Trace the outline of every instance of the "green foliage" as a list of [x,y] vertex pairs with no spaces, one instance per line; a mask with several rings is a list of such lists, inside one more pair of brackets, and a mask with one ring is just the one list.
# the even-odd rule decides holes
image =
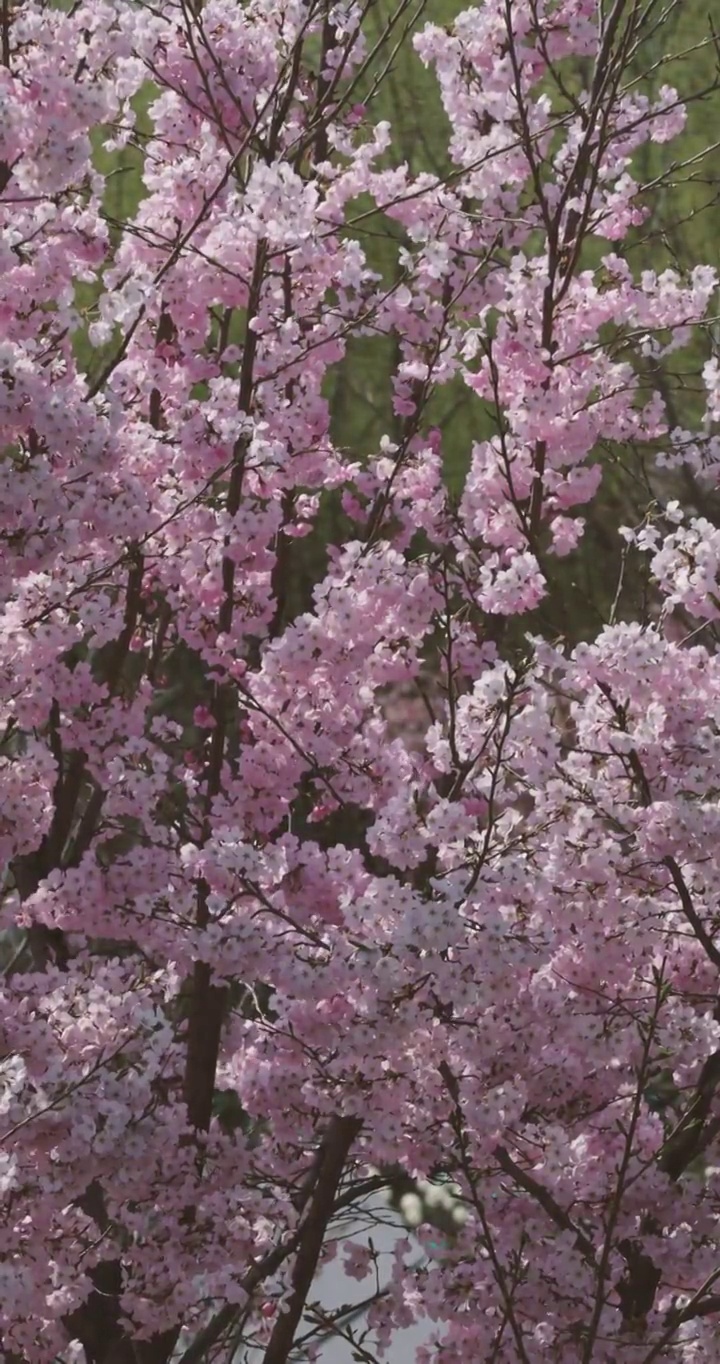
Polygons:
[[[720,266],[715,207],[720,183],[720,147],[713,145],[712,129],[720,125],[720,92],[717,87],[718,55],[705,0],[672,0],[648,18],[646,41],[634,56],[628,79],[651,98],[663,84],[675,84],[688,107],[687,129],[670,147],[648,143],[636,154],[631,171],[640,185],[646,186],[650,217],[630,238],[630,258],[635,269],[689,268],[695,261]],[[447,152],[449,132],[434,73],[425,70],[413,50],[412,36],[428,22],[447,26],[469,5],[460,0],[422,0],[407,10],[384,44],[380,41],[396,8],[395,0],[377,0],[366,9],[368,48],[378,52],[354,94],[369,103],[373,120],[389,120],[394,136],[385,162],[445,176],[453,171]],[[641,517],[649,501],[650,451],[608,447],[597,452],[604,469],[603,489],[588,512],[587,532],[578,551],[559,564],[557,588],[546,605],[543,626],[582,637],[594,632],[610,613],[621,573],[621,548],[606,527]],[[392,410],[392,377],[400,357],[398,339],[373,335],[349,338],[346,356],[329,374],[326,386],[334,442],[361,462],[376,453],[382,435],[399,436],[399,423]],[[489,438],[496,426],[489,408],[459,378],[433,393],[422,424],[442,429],[447,484],[454,493],[461,489],[474,442]],[[97,130],[94,162],[108,178],[104,204],[112,236],[135,210],[142,196],[142,145],[151,128],[147,110],[158,91],[149,82],[134,103],[137,121],[134,143],[114,153],[103,149],[110,130]],[[310,607],[312,586],[324,573],[327,543],[338,542],[347,530],[336,495],[326,497],[314,534],[288,549],[286,619]],[[703,337],[648,372],[648,381],[661,387],[672,425],[691,427],[700,414],[702,398],[698,374],[710,350]],[[347,230],[361,241],[372,267],[390,284],[398,277],[401,231],[362,197],[354,204]],[[94,353],[83,330],[74,339],[76,354],[84,369],[96,372],[115,344]],[[78,285],[77,304],[89,322],[101,285]],[[571,95],[590,75],[577,64],[562,71],[563,86]],[[596,267],[606,247],[596,242],[585,247],[581,267]],[[619,609],[638,611],[638,603],[620,600]],[[241,341],[241,318],[234,318],[233,329]]]
[[246,1138],[250,1149],[254,1149],[260,1144],[265,1127],[263,1123],[255,1120],[245,1111],[235,1090],[216,1088],[213,1094],[212,1111],[225,1135],[233,1136],[239,1133]]
[[661,1114],[669,1107],[677,1103],[682,1096],[674,1080],[672,1069],[666,1068],[657,1073],[647,1085],[644,1094],[645,1101],[652,1110]]

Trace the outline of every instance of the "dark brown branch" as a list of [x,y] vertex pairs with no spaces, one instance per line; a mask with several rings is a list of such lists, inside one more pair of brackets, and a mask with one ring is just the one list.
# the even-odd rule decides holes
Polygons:
[[[11,63],[11,54],[10,33],[12,18],[12,0],[2,0],[0,11],[0,63],[9,70]],[[3,161],[0,165],[0,175],[7,165]],[[6,186],[0,182],[0,191]]]
[[575,1237],[575,1245],[589,1263],[595,1267],[595,1253],[592,1243],[576,1225],[562,1207],[556,1201],[550,1192],[514,1161],[505,1148],[498,1146],[493,1153],[503,1172],[510,1176],[514,1182],[535,1200],[561,1230],[570,1231]]
[[144,568],[143,556],[137,546],[132,546],[128,552],[129,565],[123,626],[121,631],[111,650],[104,678],[111,696],[117,695],[121,682],[123,669],[142,608],[142,591]]
[[199,1333],[183,1353],[178,1364],[201,1364],[208,1356],[208,1352],[218,1343],[225,1331],[229,1330],[239,1318],[241,1310],[236,1304],[225,1304],[212,1318]]
[[205,962],[197,962],[193,973],[189,1014],[184,1086],[184,1096],[190,1124],[198,1132],[206,1132],[209,1128],[212,1115],[212,1105],[227,992],[226,988],[213,985],[211,981],[211,969]]
[[701,1071],[693,1098],[677,1125],[664,1144],[658,1162],[661,1169],[674,1181],[678,1180],[692,1162],[704,1148],[703,1134],[720,1081],[720,1048],[705,1061]]
[[[177,333],[171,316],[163,304],[156,332],[156,345],[175,343]],[[151,390],[149,405],[149,423],[156,431],[160,431],[163,427],[162,397],[159,388],[155,387]]]
[[329,97],[331,83],[323,73],[327,67],[330,52],[335,46],[337,41],[335,26],[329,18],[330,4],[327,2],[322,32],[320,61],[316,85],[316,108],[320,115],[315,140],[314,154],[316,163],[323,163],[328,157],[327,119],[323,117]]
[[262,1364],[287,1364],[294,1340],[315,1275],[325,1235],[334,1207],[335,1198],[349,1152],[362,1127],[360,1119],[335,1117],[332,1121],[325,1141],[323,1154],[314,1191],[302,1226],[297,1254],[292,1273],[292,1293],[285,1309],[278,1317]]
[[[681,869],[675,858],[669,855],[662,859],[662,864],[669,872],[680,901],[681,908],[697,939],[714,965],[720,969],[720,951],[713,941],[696,910]],[[635,749],[631,749],[627,755],[628,763],[637,787],[643,807],[647,808],[653,804],[652,792],[639,755]],[[609,702],[620,730],[627,734],[627,718],[625,706],[618,702],[607,684],[599,683],[599,689]]]
[[693,901],[679,865],[672,856],[668,856],[663,859],[663,864],[669,872],[679,898],[683,913],[691,926],[696,937],[709,958],[716,967],[720,968],[720,951],[713,941],[702,922],[693,905]]
[[720,1276],[720,1270],[715,1270],[705,1281],[683,1309],[674,1309],[668,1314],[666,1328],[660,1338],[642,1361],[642,1364],[650,1364],[664,1354],[666,1346],[670,1343],[678,1328],[685,1322],[711,1315],[720,1310],[720,1296],[716,1294],[706,1296]]
[[[204,1364],[208,1352],[237,1321],[242,1309],[233,1304],[225,1304],[198,1334],[181,1356],[177,1364]],[[249,1296],[269,1276],[273,1274],[299,1247],[304,1237],[308,1223],[307,1219],[290,1238],[272,1250],[246,1274],[242,1282],[243,1289]],[[330,1216],[349,1207],[355,1198],[385,1186],[386,1181],[382,1179],[364,1181],[360,1188],[351,1189],[334,1199]],[[317,1178],[325,1178],[326,1168],[322,1160],[313,1165]],[[327,1148],[324,1143],[322,1153]]]

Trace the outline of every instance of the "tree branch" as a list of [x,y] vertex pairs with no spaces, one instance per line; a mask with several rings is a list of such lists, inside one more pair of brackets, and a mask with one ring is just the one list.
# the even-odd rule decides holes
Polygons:
[[332,1120],[325,1142],[324,1153],[315,1188],[301,1232],[300,1241],[292,1275],[292,1291],[289,1302],[277,1318],[262,1364],[286,1364],[316,1271],[327,1227],[333,1211],[336,1192],[341,1179],[349,1152],[362,1126],[361,1119],[336,1117]]
[[498,1146],[493,1152],[502,1170],[512,1178],[517,1185],[535,1199],[552,1220],[560,1229],[572,1232],[575,1237],[576,1247],[594,1268],[596,1264],[594,1247],[591,1242],[573,1222],[569,1216],[548,1191],[526,1171],[516,1164],[505,1148]]

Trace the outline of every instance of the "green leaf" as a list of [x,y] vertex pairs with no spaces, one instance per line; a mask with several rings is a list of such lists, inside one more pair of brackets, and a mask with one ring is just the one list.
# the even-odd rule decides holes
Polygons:
[[243,1107],[235,1089],[215,1089],[213,1094],[212,1113],[217,1119],[222,1129],[228,1136],[240,1132],[245,1136],[250,1149],[256,1149],[268,1127],[264,1120],[252,1118]]
[[239,1130],[245,1133],[252,1125],[252,1120],[243,1107],[235,1090],[229,1089],[215,1089],[213,1094],[212,1109],[213,1114],[218,1120],[223,1130],[229,1134]]

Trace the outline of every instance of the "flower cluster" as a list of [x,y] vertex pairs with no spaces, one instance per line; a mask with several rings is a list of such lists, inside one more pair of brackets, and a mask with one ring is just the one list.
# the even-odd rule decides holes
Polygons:
[[[633,170],[637,148],[676,137],[685,117],[674,89],[644,97],[622,66],[655,22],[647,9],[582,0],[488,1],[414,37],[418,58],[434,71],[451,129],[447,177],[393,163],[391,126],[373,121],[372,52],[361,5],[300,0],[208,0],[201,6],[86,0],[59,10],[28,0],[4,14],[0,144],[0,952],[0,1353],[15,1364],[140,1359],[163,1364],[212,1322],[285,1360],[306,1303],[300,1292],[342,1235],[347,1273],[370,1279],[379,1263],[346,1220],[399,1167],[422,1264],[401,1237],[367,1321],[381,1352],[400,1328],[424,1318],[434,1337],[417,1358],[599,1364],[710,1358],[717,1332],[720,1198],[713,1161],[719,1064],[720,663],[709,631],[720,612],[720,533],[709,519],[672,503],[634,532],[610,526],[626,572],[642,564],[653,602],[557,639],[558,572],[584,541],[587,506],[601,495],[604,449],[642,446],[697,467],[720,411],[718,361],[705,363],[706,409],[697,432],[678,432],[646,373],[697,333],[717,287],[713,270],[636,272],[627,237],[649,211]],[[391,342],[393,427],[374,451],[340,446],[328,393],[353,356],[350,340]],[[449,495],[432,396],[452,383],[469,392],[476,425],[461,493]],[[371,215],[398,244],[391,277],[374,268],[363,224]],[[106,198],[114,175],[135,167],[138,204],[115,222]],[[422,720],[404,729],[392,706],[412,692]],[[674,612],[689,624],[678,639],[666,627]],[[385,38],[406,31],[401,3]]]

